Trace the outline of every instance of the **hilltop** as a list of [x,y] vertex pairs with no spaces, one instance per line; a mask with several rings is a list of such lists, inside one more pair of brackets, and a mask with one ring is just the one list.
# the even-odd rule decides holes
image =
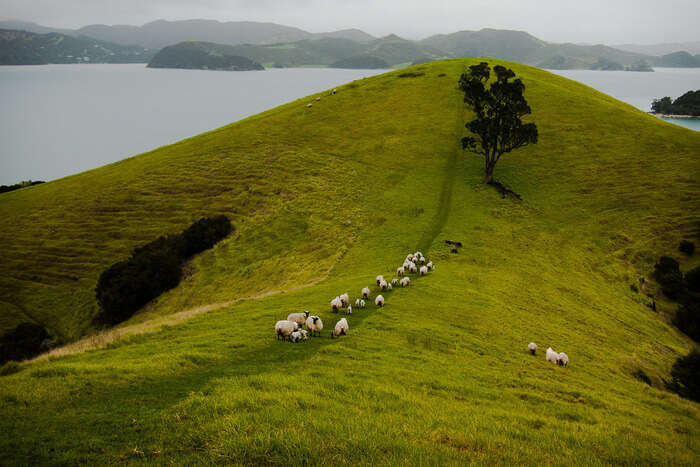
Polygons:
[[188,41],[161,49],[151,60],[147,66],[151,68],[171,68],[194,69],[224,70],[233,71],[263,70],[265,68],[260,64],[247,58],[235,54],[231,47],[202,42],[192,42]]
[[[523,80],[540,134],[539,144],[506,155],[497,168],[497,178],[522,195],[523,202],[506,199],[482,183],[483,161],[460,150],[467,113],[456,85],[463,68],[480,58],[428,63],[338,86],[337,94],[319,93],[190,139],[81,174],[3,194],[0,198],[0,302],[3,328],[28,319],[42,324],[63,343],[93,331],[91,322],[97,311],[93,288],[101,271],[159,235],[181,231],[202,216],[227,214],[236,232],[190,262],[184,281],[118,328],[133,335],[100,348],[100,339],[81,341],[86,352],[19,365],[19,373],[0,377],[1,449],[9,463],[164,463],[321,464],[481,463],[558,464],[697,464],[700,455],[698,405],[664,389],[674,360],[692,349],[692,342],[667,322],[676,308],[657,295],[657,312],[649,309],[651,298],[631,289],[662,254],[676,255],[679,241],[700,236],[700,134],[661,121],[586,86],[538,69],[506,62]],[[348,291],[352,299],[380,273],[390,277],[407,253],[418,249],[437,264],[437,271],[387,295],[386,308],[358,310],[350,318],[350,335],[334,341],[327,336],[336,319],[327,304],[336,295]],[[323,337],[296,345],[274,340],[273,323],[303,309],[319,315],[326,324]],[[528,341],[569,354],[570,367],[559,368],[525,352]],[[698,255],[678,258],[683,271],[698,265]],[[458,254],[449,253],[448,239],[464,243]]]

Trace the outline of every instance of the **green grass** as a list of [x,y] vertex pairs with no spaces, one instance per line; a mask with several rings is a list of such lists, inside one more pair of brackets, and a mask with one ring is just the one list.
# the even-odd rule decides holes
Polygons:
[[[100,271],[138,245],[164,233],[179,231],[201,216],[222,213],[231,216],[237,233],[192,261],[187,279],[125,324],[130,325],[200,305],[251,297],[152,334],[132,336],[101,350],[21,365],[20,372],[0,378],[0,450],[8,463],[118,463],[121,459],[152,464],[266,463],[413,464],[515,463],[538,464],[697,464],[700,457],[698,406],[663,389],[673,361],[692,345],[666,321],[671,304],[660,301],[657,315],[628,287],[664,252],[680,257],[682,270],[699,263],[675,253],[680,238],[697,238],[700,231],[700,135],[663,122],[582,85],[527,66],[508,64],[521,76],[540,131],[540,144],[506,155],[495,170],[498,178],[523,196],[523,203],[503,198],[482,183],[482,161],[461,151],[459,141],[468,117],[455,82],[465,66],[477,60],[451,60],[408,68],[426,73],[416,78],[397,78],[404,70],[351,83],[307,109],[312,96],[197,137],[85,173],[0,196],[0,290],[3,327],[30,316],[67,341],[92,330],[88,323],[96,311],[93,288]],[[327,337],[337,317],[328,311],[329,299],[347,290],[353,298],[380,273],[390,276],[406,254],[419,248],[438,265],[434,274],[413,280],[410,289],[388,292],[386,308],[358,310],[350,318],[350,336],[333,341]],[[296,346],[274,340],[273,322],[305,308],[323,317],[325,335]],[[571,357],[568,369],[546,363],[542,354],[549,345]],[[450,254],[444,239],[463,241],[459,255]],[[528,341],[537,341],[542,353],[534,358],[524,351]],[[651,378],[651,387],[632,376],[641,369]]]

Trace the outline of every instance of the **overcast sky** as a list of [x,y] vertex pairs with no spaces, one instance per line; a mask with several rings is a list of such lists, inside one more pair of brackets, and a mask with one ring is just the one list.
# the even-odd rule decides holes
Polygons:
[[348,28],[358,28],[376,36],[394,33],[410,39],[420,39],[436,33],[445,33],[463,30],[477,30],[485,27],[524,30],[542,39],[556,42],[633,43],[641,44],[700,40],[700,0],[0,0],[0,17],[34,21],[48,26],[74,28],[93,23],[140,25],[156,19],[176,20],[197,18],[214,19],[221,21],[266,21],[299,27],[313,33]]

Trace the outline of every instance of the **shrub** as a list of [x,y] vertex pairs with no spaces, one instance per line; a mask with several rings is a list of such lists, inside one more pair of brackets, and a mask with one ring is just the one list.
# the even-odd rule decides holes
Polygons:
[[180,234],[159,238],[143,246],[134,249],[129,259],[113,264],[100,275],[96,289],[97,299],[103,311],[99,319],[110,324],[116,324],[129,318],[140,308],[164,292],[178,285],[182,276],[182,264],[193,255],[204,251],[229,234],[232,228],[229,219],[222,215],[211,218],[202,218]]
[[688,271],[685,275],[685,282],[687,287],[689,291],[694,292],[700,292],[700,266],[695,268]]
[[673,381],[670,388],[682,396],[696,401],[700,401],[700,353],[696,348],[686,356],[678,358],[672,367],[671,374]]
[[692,256],[694,252],[695,246],[693,242],[688,240],[682,240],[679,245],[679,250],[688,256]]
[[0,367],[0,376],[5,376],[10,375],[16,373],[20,371],[20,367],[18,363],[18,362],[10,360],[1,366]]
[[697,342],[700,342],[700,303],[695,302],[693,303],[687,303],[680,306],[677,311],[673,319],[673,324],[680,330]]
[[683,277],[677,261],[670,257],[662,256],[659,261],[654,267],[654,277],[660,285],[664,294],[668,297],[672,299],[676,298],[683,291]]
[[0,339],[0,363],[12,360],[19,361],[36,356],[40,351],[41,344],[48,336],[47,332],[41,325],[25,322],[20,324],[14,329],[4,334]]

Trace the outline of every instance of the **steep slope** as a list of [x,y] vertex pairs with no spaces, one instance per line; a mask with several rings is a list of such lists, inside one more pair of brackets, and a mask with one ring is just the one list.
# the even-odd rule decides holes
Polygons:
[[[673,359],[688,351],[689,343],[629,288],[660,253],[673,253],[680,237],[696,238],[700,232],[699,134],[660,121],[580,84],[525,66],[508,63],[523,78],[540,134],[540,144],[504,156],[496,176],[523,196],[522,203],[503,198],[481,183],[482,162],[459,149],[466,113],[455,83],[464,67],[478,60],[451,60],[411,67],[420,76],[401,79],[404,70],[352,83],[306,108],[314,95],[212,132],[90,172],[3,195],[0,199],[0,291],[14,307],[50,319],[54,330],[73,320],[74,330],[92,314],[91,289],[101,268],[126,254],[131,247],[167,231],[177,231],[202,214],[225,213],[232,216],[237,234],[194,260],[188,279],[131,322],[204,304],[250,297],[153,335],[131,338],[104,350],[21,366],[21,372],[0,379],[2,450],[14,463],[108,463],[126,459],[146,463],[349,463],[505,463],[696,464],[700,455],[698,406],[663,390]],[[358,310],[350,318],[350,335],[336,342],[328,339],[328,330],[338,317],[327,310],[330,298],[347,290],[353,298],[380,273],[390,276],[407,252],[419,249],[437,263],[437,271],[387,295],[386,308]],[[292,310],[318,313],[326,324],[325,337],[297,345],[274,341],[272,324]],[[530,340],[570,354],[570,367],[558,368],[524,352]],[[448,253],[444,239],[463,241],[459,255]],[[639,369],[650,377],[651,386],[632,377]]]

